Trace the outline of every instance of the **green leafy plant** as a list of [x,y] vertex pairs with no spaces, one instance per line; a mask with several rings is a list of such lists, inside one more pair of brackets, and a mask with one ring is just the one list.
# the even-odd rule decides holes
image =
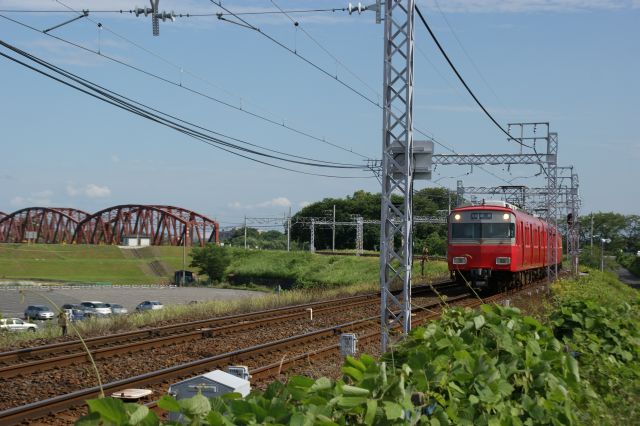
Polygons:
[[[456,308],[447,310],[443,318],[424,327],[413,330],[409,338],[378,361],[367,355],[356,358],[347,357],[342,369],[343,379],[335,381],[323,377],[316,380],[300,376],[290,378],[286,383],[274,382],[263,392],[256,390],[244,399],[238,394],[229,394],[208,401],[201,395],[195,399],[175,401],[172,397],[164,397],[158,405],[165,410],[182,415],[185,422],[194,425],[344,425],[351,424],[384,425],[427,424],[497,425],[578,424],[576,405],[594,395],[580,377],[577,361],[554,336],[553,331],[533,318],[521,315],[517,309],[483,305],[480,312]],[[121,413],[108,418],[121,420],[113,425],[133,425],[131,413],[136,411],[126,405],[110,406]],[[96,408],[83,421],[106,420]],[[143,421],[155,421],[151,416]]]
[[[517,309],[483,305],[480,312],[456,309],[448,310],[441,320],[412,331],[409,340],[393,352],[393,360],[409,368],[413,373],[409,378],[416,391],[422,393],[422,412],[426,419],[423,423],[438,424],[487,425],[576,424],[578,420],[575,414],[576,403],[590,396],[589,389],[581,382],[577,361],[563,350],[563,346],[554,336],[552,330],[530,317],[521,315]],[[390,360],[391,353],[384,358]]]
[[638,424],[640,420],[640,318],[638,310],[640,300],[637,291],[616,282],[607,274],[591,271],[588,277],[560,282],[554,288],[556,299],[556,306],[549,319],[557,337],[579,362],[584,379],[590,383],[598,397],[587,400],[580,406],[584,423],[597,425]]

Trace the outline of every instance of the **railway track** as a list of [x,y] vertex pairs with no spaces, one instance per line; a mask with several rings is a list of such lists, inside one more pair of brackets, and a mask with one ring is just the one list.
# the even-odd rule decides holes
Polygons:
[[[281,372],[289,369],[299,361],[312,358],[318,358],[335,351],[339,346],[334,342],[340,334],[347,332],[357,333],[360,341],[367,341],[379,337],[379,315],[279,340],[225,353],[156,371],[105,384],[103,388],[106,395],[126,388],[150,386],[155,390],[167,388],[169,383],[219,368],[234,364],[248,365],[254,380],[258,382],[270,379]],[[12,425],[38,418],[84,404],[84,400],[100,396],[100,387],[92,387],[67,394],[17,407],[0,412],[0,424]],[[439,308],[439,303],[432,303],[425,306],[416,307],[412,311],[420,322],[438,315],[433,311]],[[457,302],[470,307],[481,302],[466,294],[449,299],[449,303]],[[313,347],[310,351],[303,348]]]
[[[123,333],[85,340],[94,360],[102,359],[134,352],[198,340],[224,334],[264,327],[277,322],[294,321],[306,318],[312,315],[333,314],[368,306],[376,295],[363,295],[325,302],[319,302],[246,314],[229,316],[133,332]],[[91,361],[80,341],[72,341],[0,353],[0,379],[7,379],[49,369]],[[432,292],[431,287],[420,287],[413,291],[416,296]],[[440,291],[455,287],[455,284],[445,281],[438,284]]]
[[[379,337],[379,319],[377,315],[364,319],[350,322],[283,339],[217,355],[121,380],[112,381],[104,386],[106,394],[132,387],[151,387],[157,394],[165,393],[170,383],[215,369],[234,364],[243,364],[249,366],[252,376],[252,383],[257,384],[272,379],[283,372],[296,368],[299,364],[335,355],[338,351],[337,335],[346,332],[356,332],[361,346],[375,342]],[[67,413],[65,418],[73,419],[82,414],[82,409],[75,408],[83,405],[84,400],[98,396],[100,391],[96,386],[18,407],[13,408],[0,412],[0,424],[15,424],[44,416],[61,411],[70,410],[72,414]],[[414,325],[439,316],[433,309],[439,307],[437,302],[425,306],[414,308]],[[448,298],[450,303],[474,306],[482,303],[469,295]],[[483,301],[490,302],[511,296],[502,294],[487,298]],[[52,424],[60,424],[55,419]]]

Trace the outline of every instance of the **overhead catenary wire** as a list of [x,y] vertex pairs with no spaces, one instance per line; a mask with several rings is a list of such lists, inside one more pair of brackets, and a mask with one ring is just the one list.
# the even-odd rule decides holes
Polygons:
[[[105,29],[110,32],[116,36],[128,42],[141,49],[171,65],[175,67],[180,67],[174,64],[151,51],[130,40],[125,37],[118,34],[107,28]],[[443,147],[452,153],[456,154],[455,150],[452,149],[436,139],[433,135],[429,134],[418,128],[414,128],[415,131],[434,141],[437,144]],[[489,171],[486,170],[481,167],[477,167],[488,173],[501,180],[506,182],[506,180]],[[251,25],[247,23],[247,27],[255,30],[261,33],[260,29]],[[231,15],[237,18],[242,13],[235,13],[231,12],[227,15]],[[70,10],[74,10],[62,2],[58,0],[55,0]],[[290,49],[275,40],[274,41],[286,49],[290,51],[292,50]],[[220,5],[212,0],[211,0],[213,4]],[[380,108],[384,108],[381,105],[376,105]],[[218,16],[221,14],[217,13],[214,15]],[[194,75],[195,78],[202,79]],[[325,71],[326,74],[329,75],[329,73]],[[206,80],[202,80],[209,84]],[[81,12],[73,11],[77,13]],[[346,150],[351,152],[351,150]]]
[[[367,158],[364,156],[346,148],[305,132],[276,121],[264,116],[236,106],[227,102],[187,86],[183,84],[166,78],[134,65],[129,64],[122,60],[91,49],[58,36],[49,33],[45,33],[36,28],[22,22],[0,14],[0,17],[34,31],[48,36],[59,41],[70,45],[109,60],[163,82],[200,96],[220,104],[226,107],[234,109],[254,117],[261,119],[279,127],[283,127],[293,132],[324,143],[339,149]],[[315,161],[331,164],[345,164],[341,163],[312,159]],[[285,154],[295,158],[308,159],[308,157],[299,156],[292,154]],[[273,152],[284,154],[280,151],[263,148]]]
[[[241,18],[236,14],[224,6],[220,1],[210,0],[210,2],[219,7],[229,14],[236,17],[240,22],[241,26],[255,31],[267,38],[292,54],[300,58],[312,66],[326,75],[331,76],[329,72],[299,54],[295,51],[274,38],[267,34],[259,28],[253,25],[244,19]],[[454,149],[439,141],[432,135],[414,126],[414,131],[428,138],[438,145],[446,149],[455,154],[457,154]],[[336,79],[339,83],[348,88],[379,108],[384,110],[384,107],[378,102],[374,102],[363,94],[336,77]],[[483,168],[479,167],[482,170],[491,175],[505,182],[507,181],[494,173]],[[233,23],[233,21],[227,21]]]
[[[211,96],[202,93],[194,89],[186,87],[182,82],[177,83],[135,66],[127,64],[122,61],[112,57],[108,57],[99,51],[97,52],[75,43],[64,40],[57,36],[56,38],[99,55],[128,67],[164,81],[173,85],[182,86],[187,90],[224,105],[260,119],[317,141],[334,147],[358,156],[364,159],[369,159],[370,157],[358,152],[327,140],[326,138],[313,135],[309,132],[298,129],[290,125],[286,124],[284,120],[278,121],[249,110],[241,106],[239,107]],[[189,75],[195,79],[213,87],[224,91],[233,96],[238,96],[210,82],[209,80],[191,72],[180,65],[176,64],[153,51],[114,31],[107,26],[92,19],[89,15],[86,19],[98,25],[104,30],[150,55],[185,74]],[[70,11],[80,15],[82,12],[76,10],[66,4],[60,0],[54,0],[58,3]],[[31,26],[24,24],[3,15],[4,18],[28,27]],[[41,32],[39,29],[34,30]]]
[[361,83],[370,90],[380,99],[380,94],[363,79],[356,73],[354,72],[348,67],[338,58],[326,48],[301,25],[299,21],[294,20],[291,16],[291,12],[286,11],[281,8],[274,0],[270,0],[273,5],[281,12],[315,44],[338,64]]
[[464,79],[459,72],[440,43],[438,39],[427,22],[425,18],[417,5],[413,6],[417,14],[441,53],[459,80],[476,103],[490,120],[497,126],[499,130],[503,132],[507,136],[509,140],[513,140],[522,145],[531,148],[530,146],[526,145],[521,141],[514,137],[502,126],[496,120],[480,101]]
[[[314,176],[341,178],[363,178],[359,176],[339,176],[307,172],[277,165],[251,157],[246,154],[260,155],[268,158],[291,163],[304,164],[302,162],[281,158],[238,146],[217,138],[212,137],[196,130],[181,125],[171,120],[154,113],[152,108],[146,109],[138,107],[124,100],[122,96],[116,93],[76,76],[72,73],[60,68],[0,40],[0,45],[62,76],[79,84],[84,88],[71,83],[17,59],[1,52],[0,55],[29,69],[88,95],[117,107],[173,129],[217,148],[249,160],[280,169]],[[322,165],[309,163],[308,166],[340,168],[333,166]],[[169,118],[169,114],[159,113]]]
[[[269,10],[257,11],[237,12],[236,15],[267,15],[293,13],[300,14],[304,13],[343,12],[349,10],[343,7],[341,8],[329,8],[307,9],[301,9],[277,11]],[[57,10],[18,9],[0,9],[0,13],[65,13],[65,11]],[[85,9],[86,11],[92,14],[100,13],[117,14],[135,14],[137,10],[130,9],[96,10]],[[220,15],[220,13],[202,13],[180,12],[175,12],[173,16],[180,17],[216,17]],[[221,15],[228,15],[224,13]]]
[[441,8],[438,0],[433,0],[438,10],[449,29],[463,52],[468,59],[471,64],[486,86],[496,99],[502,106],[506,110],[508,110],[496,92],[485,77],[467,50],[464,46],[443,10]]
[[[337,81],[342,85],[358,95],[365,100],[381,109],[385,108],[378,102],[374,101],[336,76],[332,76],[328,71],[299,54],[273,37],[267,34],[259,28],[254,26],[245,20],[239,17],[240,13],[233,12],[228,9],[219,1],[210,0],[210,2],[225,11],[227,15],[233,16],[241,22],[241,26],[256,31],[290,53],[298,57],[322,73]],[[170,65],[188,73],[184,69],[161,56],[117,33],[105,26],[101,27],[114,35]],[[457,153],[454,149],[438,140],[431,134],[421,129],[414,126],[414,130],[418,133],[428,138],[438,145],[457,155]],[[81,12],[75,10],[60,0],[53,0],[77,14],[81,14]],[[231,21],[224,19],[224,14],[217,13],[215,14],[220,19],[224,21],[237,24],[237,22]],[[189,73],[192,77],[211,85],[207,80],[193,74]],[[493,173],[480,167],[484,171],[504,181],[506,181]],[[365,159],[370,157],[355,153]],[[97,22],[88,17],[87,19],[97,24]],[[344,148],[345,150],[356,153],[352,150]],[[376,93],[378,98],[381,96]]]
[[359,90],[350,85],[336,75],[333,75],[325,69],[278,40],[261,29],[255,26],[239,16],[238,14],[231,11],[223,5],[221,1],[210,0],[211,3],[217,6],[241,22],[235,22],[227,19],[222,16],[219,17],[220,20],[239,25],[254,31],[261,35],[282,48],[300,59],[326,76],[336,81],[341,85],[376,107],[381,107],[380,102],[371,98]]

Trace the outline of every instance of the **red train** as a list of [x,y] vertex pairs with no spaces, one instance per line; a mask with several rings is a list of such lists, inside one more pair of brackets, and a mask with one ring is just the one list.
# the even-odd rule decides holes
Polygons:
[[[556,228],[542,220],[529,214],[506,202],[488,201],[480,205],[461,207],[452,211],[449,218],[448,263],[451,277],[459,281],[467,280],[475,287],[516,287],[546,276],[547,264],[553,264],[555,259],[561,267],[562,239]],[[548,239],[556,242],[548,245]]]

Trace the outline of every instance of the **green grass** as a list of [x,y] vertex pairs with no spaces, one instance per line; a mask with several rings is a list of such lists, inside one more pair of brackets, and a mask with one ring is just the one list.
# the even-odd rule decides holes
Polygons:
[[[139,257],[134,257],[115,246],[22,244],[0,244],[0,279],[29,279],[76,282],[105,282],[117,284],[168,283],[172,277],[157,277],[145,266],[154,260],[163,263],[170,272],[181,269],[183,264],[183,247],[158,246],[139,249]],[[289,282],[295,287],[304,288],[316,287],[327,288],[358,284],[377,284],[379,279],[379,259],[374,257],[336,256],[319,255],[298,251],[248,251],[238,248],[231,248],[232,262],[227,271],[234,276],[232,281],[238,282],[270,285],[278,281]],[[446,264],[442,262],[428,262],[425,277],[446,276]],[[414,282],[422,282],[419,262],[414,262]],[[191,259],[187,250],[186,262],[188,270]]]
[[[144,270],[144,266],[155,259],[155,255],[145,256],[141,259],[126,257],[121,249],[115,246],[22,244],[0,244],[0,279],[29,279],[80,282],[102,282],[134,284],[139,283],[156,283],[167,282],[169,277],[158,277]],[[170,264],[178,263],[182,265],[182,252],[180,247],[163,247],[161,252],[163,256],[160,260],[169,259],[176,260]]]
[[[296,288],[327,288],[358,284],[373,283],[379,283],[379,259],[375,257],[368,257],[315,255],[308,252],[263,251],[247,251],[240,249],[232,249],[232,262],[226,272],[233,275],[233,280],[244,282],[263,279],[280,280],[291,283]],[[446,275],[447,267],[445,262],[429,262],[425,269],[426,278],[432,278]],[[414,282],[421,282],[419,262],[414,262]]]

